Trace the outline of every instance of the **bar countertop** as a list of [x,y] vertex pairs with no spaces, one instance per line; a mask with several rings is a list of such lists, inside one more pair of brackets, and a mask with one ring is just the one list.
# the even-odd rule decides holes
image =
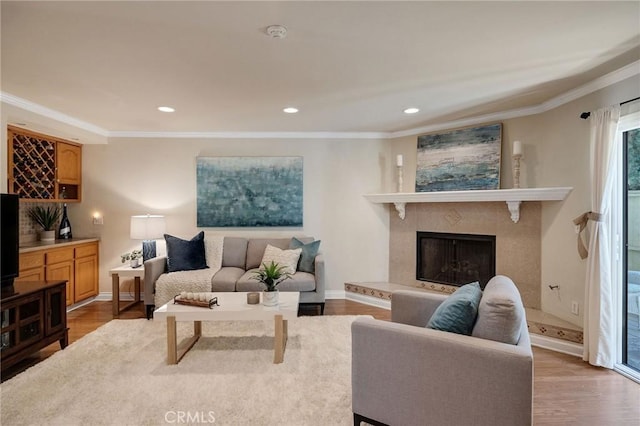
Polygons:
[[99,238],[73,238],[66,240],[62,239],[58,239],[53,242],[48,242],[36,241],[28,242],[20,244],[19,253],[24,253],[36,251],[45,249],[49,249],[63,247],[71,245],[75,245],[79,244],[99,241]]

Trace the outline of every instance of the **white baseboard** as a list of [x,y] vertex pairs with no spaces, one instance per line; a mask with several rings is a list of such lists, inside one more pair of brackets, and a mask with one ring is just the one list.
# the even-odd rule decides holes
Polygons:
[[351,292],[345,292],[345,299],[350,300],[369,305],[389,310],[391,309],[391,301],[387,300]]
[[325,291],[325,299],[345,299],[345,291],[343,290],[329,290]]
[[[111,302],[112,300],[112,292],[101,292],[91,301],[107,301]],[[120,300],[125,301],[133,301],[134,299],[134,295],[127,292],[120,292]],[[144,300],[144,293],[140,292],[140,300]]]
[[90,298],[82,301],[75,304],[69,305],[67,308],[67,312],[70,312],[74,310],[87,305],[91,303],[96,300],[97,300],[97,297],[93,297],[95,298]]
[[583,354],[583,346],[580,344],[557,339],[537,334],[530,333],[530,338],[532,346],[534,346],[582,358]]

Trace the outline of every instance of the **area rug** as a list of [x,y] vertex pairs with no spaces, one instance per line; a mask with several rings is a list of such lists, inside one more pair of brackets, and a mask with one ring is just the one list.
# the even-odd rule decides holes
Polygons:
[[[160,320],[113,320],[42,362],[0,385],[1,397],[1,424],[5,426],[22,425],[140,425],[186,424],[246,425],[352,425],[351,402],[351,323],[357,316],[325,316],[321,317],[300,317],[289,321],[289,338],[283,364],[273,364],[273,323],[256,321],[238,322],[203,322],[203,336],[177,365],[166,365],[166,326]],[[179,323],[178,339],[189,337],[193,325]]]

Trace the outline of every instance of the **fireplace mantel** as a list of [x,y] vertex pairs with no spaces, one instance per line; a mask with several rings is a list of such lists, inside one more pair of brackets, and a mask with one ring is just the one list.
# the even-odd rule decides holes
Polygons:
[[363,196],[371,202],[380,204],[393,203],[401,219],[405,219],[405,207],[407,203],[433,203],[456,202],[491,202],[502,201],[506,202],[513,222],[517,223],[519,219],[520,204],[524,201],[563,201],[574,188],[570,187],[557,187],[553,188],[532,188],[510,189],[429,192],[367,194]]

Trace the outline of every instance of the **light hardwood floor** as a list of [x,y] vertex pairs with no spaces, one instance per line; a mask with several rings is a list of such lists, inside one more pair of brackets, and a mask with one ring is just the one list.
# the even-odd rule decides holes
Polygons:
[[[640,425],[640,385],[612,371],[591,366],[578,358],[534,347],[534,425]],[[71,344],[112,319],[111,302],[95,302],[68,313],[69,339]],[[369,315],[382,320],[390,320],[390,311],[346,300],[328,300],[325,309],[325,315]],[[9,378],[32,365],[45,359],[59,349],[58,344],[49,346],[16,367],[3,374],[2,381]],[[120,319],[144,318],[144,305],[140,304],[121,314]]]

